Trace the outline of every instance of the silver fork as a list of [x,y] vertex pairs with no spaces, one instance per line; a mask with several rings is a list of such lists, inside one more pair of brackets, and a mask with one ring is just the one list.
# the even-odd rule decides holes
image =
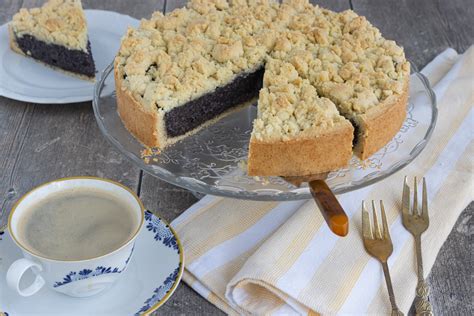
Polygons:
[[369,214],[365,206],[364,200],[362,203],[362,225],[364,246],[367,252],[373,257],[379,260],[382,265],[392,309],[391,316],[403,316],[403,313],[398,308],[396,302],[388,266],[387,261],[393,251],[393,246],[389,232],[384,206],[382,200],[380,203],[382,222],[382,233],[380,230],[374,201],[372,201],[373,215],[373,230],[370,223]]
[[414,195],[412,208],[410,210],[410,188],[407,183],[407,177],[405,177],[404,182],[402,200],[402,221],[405,228],[414,236],[415,242],[417,265],[418,282],[416,290],[417,299],[415,304],[416,314],[419,315],[433,315],[431,305],[428,298],[429,294],[429,288],[424,279],[421,245],[421,234],[426,231],[429,225],[426,182],[424,177],[423,180],[422,205],[421,212],[418,209],[417,184],[417,177],[414,178]]

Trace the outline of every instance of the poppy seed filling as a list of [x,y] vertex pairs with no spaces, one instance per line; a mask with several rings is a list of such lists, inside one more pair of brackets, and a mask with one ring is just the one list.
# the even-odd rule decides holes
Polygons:
[[19,47],[26,55],[52,66],[68,71],[84,75],[90,77],[95,77],[95,66],[92,57],[90,42],[87,43],[87,53],[80,50],[72,50],[60,45],[47,43],[37,39],[35,37],[26,34],[21,37],[16,36],[16,41]]
[[167,134],[172,137],[183,135],[202,124],[239,105],[249,101],[256,97],[259,91],[262,88],[264,69],[265,68],[261,67],[253,72],[243,74],[236,77],[233,81],[226,85],[221,87],[217,87],[214,91],[188,102],[181,106],[173,108],[165,114],[165,122]]

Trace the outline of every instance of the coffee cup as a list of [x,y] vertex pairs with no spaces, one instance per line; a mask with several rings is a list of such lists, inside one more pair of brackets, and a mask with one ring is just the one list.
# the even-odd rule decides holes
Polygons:
[[[13,240],[23,253],[23,257],[12,263],[7,272],[7,284],[20,295],[27,296],[35,294],[44,286],[73,297],[88,297],[99,293],[111,287],[120,277],[126,269],[133,254],[134,245],[144,221],[144,207],[135,193],[125,186],[110,180],[93,177],[74,177],[56,180],[42,185],[25,194],[12,208],[8,221],[8,228]],[[30,269],[36,275],[33,283],[23,287],[22,276]]]

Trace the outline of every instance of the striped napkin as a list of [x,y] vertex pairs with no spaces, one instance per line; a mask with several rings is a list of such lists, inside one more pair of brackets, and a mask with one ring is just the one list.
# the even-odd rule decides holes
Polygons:
[[282,202],[259,202],[207,196],[186,211],[171,224],[180,236],[186,256],[184,281],[204,297],[228,314],[390,314],[390,304],[380,264],[365,252],[361,238],[361,200],[384,199],[394,250],[389,260],[396,299],[401,310],[407,313],[415,297],[416,278],[414,243],[412,236],[402,227],[400,212],[403,176],[425,176],[427,180],[430,211],[430,227],[423,237],[423,254],[425,271],[430,271],[438,252],[461,212],[473,198],[473,165],[474,81],[474,46],[463,55],[459,55],[452,49],[448,49],[432,61],[423,71],[433,86],[438,99],[439,115],[437,125],[430,141],[418,158],[402,171],[372,186],[337,196],[350,218],[351,229],[347,238],[339,238],[329,231],[313,201]]

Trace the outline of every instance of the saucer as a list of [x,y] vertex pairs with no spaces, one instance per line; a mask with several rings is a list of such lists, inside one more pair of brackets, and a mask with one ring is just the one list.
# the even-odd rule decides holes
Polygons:
[[[0,26],[0,95],[9,98],[21,101],[37,103],[72,103],[92,100],[94,83],[79,79],[62,73],[45,66],[31,59],[18,54],[12,51],[9,46],[8,33],[8,23]],[[140,22],[129,16],[110,11],[96,10],[84,10],[88,25],[88,32],[97,72],[95,77],[99,78],[101,73],[113,60],[119,47],[121,39],[129,26],[136,27]],[[115,87],[109,87],[111,93]]]
[[[103,293],[87,298],[73,298],[44,287],[32,297],[22,297],[7,286],[5,278],[7,269],[13,261],[22,257],[21,251],[14,243],[8,231],[0,232],[0,316],[4,312],[7,316],[34,315],[115,315],[113,316],[147,314],[159,308],[172,294],[176,288],[182,276],[184,265],[182,248],[176,233],[170,228],[168,224],[148,211],[145,212],[145,222],[137,239],[135,245],[134,253],[127,269],[113,287]],[[33,273],[28,273],[23,277],[26,285],[30,284],[34,278]]]

